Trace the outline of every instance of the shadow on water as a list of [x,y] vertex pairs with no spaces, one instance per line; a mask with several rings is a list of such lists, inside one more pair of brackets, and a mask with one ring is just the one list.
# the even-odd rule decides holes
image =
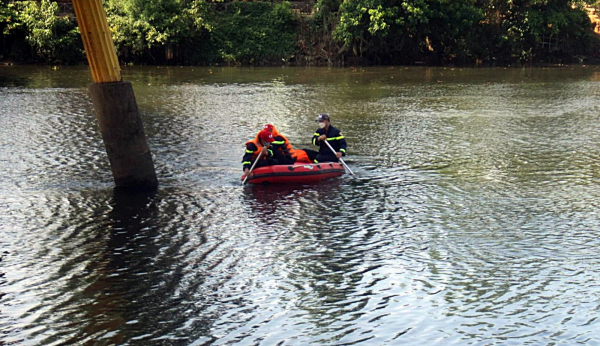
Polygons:
[[307,203],[302,203],[302,211],[308,215],[314,215],[313,213],[318,207],[320,203],[319,201],[334,200],[338,197],[342,187],[342,180],[338,178],[318,182],[311,184],[266,184],[250,185],[245,187],[243,195],[243,199],[252,207],[254,215],[265,219],[269,219],[276,215],[278,210],[283,211],[288,214],[291,219],[297,217],[294,209],[290,209],[289,206],[299,201],[318,200],[314,205]]
[[[298,337],[311,338],[310,332],[313,328],[327,331],[333,335],[342,335],[348,326],[341,321],[350,313],[365,305],[367,299],[358,294],[360,283],[364,277],[363,273],[372,267],[363,263],[364,250],[352,244],[358,229],[347,227],[352,217],[346,213],[345,192],[353,187],[343,178],[323,181],[315,184],[301,185],[261,185],[247,186],[242,193],[242,202],[250,207],[247,214],[247,222],[257,229],[255,237],[259,240],[251,251],[261,252],[261,263],[268,269],[273,284],[283,295],[279,297],[270,296],[271,290],[266,293],[266,306],[272,306],[270,300],[278,301],[278,308],[264,315],[248,316],[250,312],[229,317],[230,321],[263,319],[255,327],[259,334],[268,335],[265,342],[282,338],[292,340]],[[249,340],[245,333],[239,332],[244,328],[231,328],[223,340],[225,344]],[[292,325],[272,325],[279,320],[278,316],[293,315],[303,321],[304,329]],[[318,344],[328,344],[337,338],[318,338],[313,340]],[[255,309],[251,313],[256,314],[261,310]],[[263,282],[264,287],[274,287]]]
[[[206,305],[206,297],[197,296],[198,287],[204,283],[202,271],[192,273],[194,277],[190,284],[182,282],[186,280],[186,268],[190,264],[184,260],[191,250],[184,247],[189,238],[169,216],[181,207],[171,191],[145,192],[131,192],[114,189],[111,193],[94,193],[83,197],[96,209],[94,213],[103,221],[88,225],[92,229],[84,230],[85,243],[80,248],[83,252],[76,256],[64,254],[69,258],[51,280],[60,281],[74,267],[80,267],[60,288],[60,295],[70,298],[61,304],[53,305],[46,315],[49,320],[62,316],[57,326],[58,332],[44,340],[44,344],[58,342],[66,344],[119,344],[136,340],[145,340],[160,336],[179,339],[178,332],[193,340],[199,335],[207,335],[211,322],[202,311]],[[181,328],[186,325],[191,328],[182,333]]]
[[[4,272],[0,272],[0,287],[2,287],[6,284],[6,280],[5,277],[6,273]],[[1,265],[3,258],[4,255],[8,253],[9,252],[3,251],[4,252],[0,253],[0,265]],[[0,292],[0,300],[2,299],[5,294],[6,293]]]
[[9,88],[20,87],[24,87],[27,85],[27,81],[25,78],[21,78],[17,76],[12,76],[0,75],[0,86],[3,87]]

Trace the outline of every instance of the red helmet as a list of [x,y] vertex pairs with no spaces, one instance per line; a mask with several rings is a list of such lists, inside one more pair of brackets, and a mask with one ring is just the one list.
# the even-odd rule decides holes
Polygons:
[[270,143],[271,143],[275,140],[274,139],[270,131],[266,129],[263,129],[259,134],[259,138],[264,141]]
[[271,124],[265,124],[264,126],[264,130],[269,130],[267,131],[272,132],[274,128],[275,127]]

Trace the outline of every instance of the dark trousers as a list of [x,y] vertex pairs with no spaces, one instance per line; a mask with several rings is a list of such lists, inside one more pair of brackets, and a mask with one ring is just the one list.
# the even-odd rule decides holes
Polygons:
[[271,158],[267,159],[261,159],[256,163],[255,168],[263,167],[265,166],[276,165],[279,163],[278,160]]
[[325,162],[337,162],[339,161],[336,156],[332,153],[324,154],[318,152],[314,150],[308,149],[301,149],[306,152],[310,160],[314,162],[316,159],[317,163]]
[[281,151],[277,150],[275,150],[275,155],[273,159],[275,159],[279,165],[291,165],[295,163],[295,159],[294,159],[289,155],[284,155]]
[[339,161],[337,157],[337,156],[332,153],[328,154],[318,154],[315,159],[318,163],[327,162],[337,162]]

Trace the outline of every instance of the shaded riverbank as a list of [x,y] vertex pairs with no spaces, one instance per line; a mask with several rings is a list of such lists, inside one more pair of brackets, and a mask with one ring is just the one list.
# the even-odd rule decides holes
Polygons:
[[[214,3],[169,0],[143,5],[133,0],[108,0],[103,3],[119,59],[124,64],[147,65],[222,66],[267,66],[271,65],[320,66],[426,65],[431,66],[535,66],[542,64],[596,63],[600,55],[600,41],[596,27],[595,5],[578,2],[547,2],[525,1],[514,3],[428,0],[399,8],[396,2],[384,0],[377,4],[362,0],[353,3],[319,0],[315,2],[246,2],[230,1]],[[20,62],[44,62],[67,65],[84,63],[85,57],[72,9],[48,0],[0,3],[0,58]]]

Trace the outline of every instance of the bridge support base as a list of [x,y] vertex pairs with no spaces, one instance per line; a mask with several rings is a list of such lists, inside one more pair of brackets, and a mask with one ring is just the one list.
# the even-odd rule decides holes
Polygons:
[[117,188],[138,189],[155,189],[158,185],[157,179],[149,146],[144,132],[135,97],[131,83],[122,81],[111,83],[91,83],[89,88],[100,129],[111,166],[114,180]]

